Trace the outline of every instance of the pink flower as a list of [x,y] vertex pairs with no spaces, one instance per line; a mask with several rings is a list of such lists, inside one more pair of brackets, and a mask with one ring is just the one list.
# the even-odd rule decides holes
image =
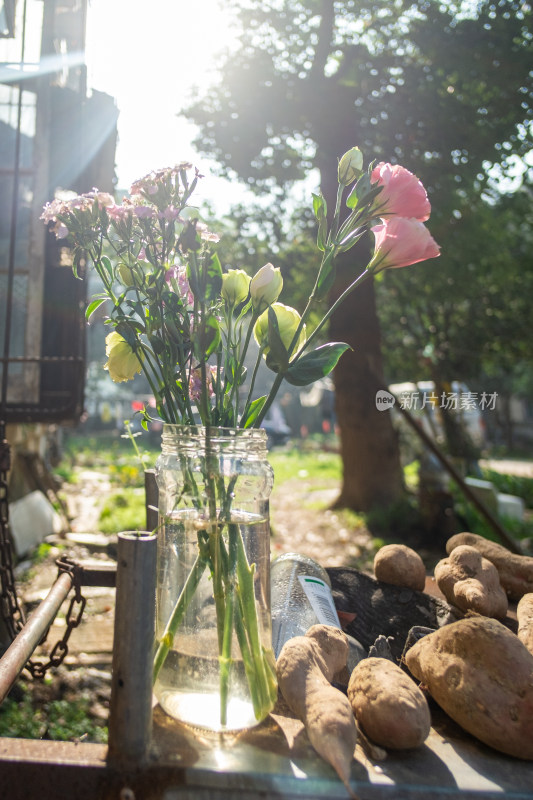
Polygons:
[[183,299],[187,305],[192,306],[194,303],[194,297],[190,289],[189,283],[187,279],[186,268],[187,267],[175,265],[166,270],[165,277],[166,282],[173,291],[177,291]]
[[424,186],[417,177],[402,166],[381,162],[373,169],[370,181],[383,187],[374,201],[372,209],[376,216],[384,217],[394,214],[407,218],[413,218],[423,222],[430,218],[431,206]]
[[39,218],[46,223],[55,222],[57,218],[57,214],[65,211],[64,204],[59,200],[55,199],[51,202],[47,202],[43,208],[43,212]]
[[164,219],[168,221],[173,221],[179,217],[179,210],[172,205],[169,205],[164,211],[159,213],[159,217]]
[[65,238],[69,235],[69,231],[66,225],[61,222],[57,222],[53,229],[55,233],[57,239],[61,239]]
[[398,268],[436,257],[440,255],[440,249],[423,223],[416,219],[411,219],[395,216],[372,228],[375,238],[375,248],[374,255],[366,268],[374,274],[389,268]]
[[108,207],[107,210],[108,216],[114,221],[124,220],[131,215],[132,211],[132,207],[127,205],[123,205],[119,206],[115,205],[116,206]]
[[150,206],[140,205],[135,205],[134,208],[134,214],[140,219],[150,219],[155,217],[156,213],[154,208]]
[[[189,381],[189,394],[190,398],[193,402],[197,402],[201,399],[202,391],[202,385],[201,372],[200,368],[196,368],[191,373]],[[212,397],[214,393],[213,383],[216,379],[218,370],[216,366],[207,365],[206,370],[206,381],[207,397]]]
[[114,207],[115,203],[114,199],[111,194],[99,190],[95,188],[91,192],[81,196],[97,201],[99,208],[109,208]]

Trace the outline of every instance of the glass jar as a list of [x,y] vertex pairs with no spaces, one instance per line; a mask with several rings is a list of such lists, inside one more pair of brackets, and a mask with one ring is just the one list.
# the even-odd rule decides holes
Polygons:
[[221,731],[239,730],[255,725],[265,717],[273,706],[277,695],[275,664],[271,641],[270,590],[270,538],[268,501],[273,483],[273,472],[267,460],[266,433],[258,429],[207,428],[200,426],[164,425],[161,451],[156,466],[156,477],[159,489],[159,515],[156,606],[156,651],[154,663],[155,693],[162,708],[174,718],[197,728]]

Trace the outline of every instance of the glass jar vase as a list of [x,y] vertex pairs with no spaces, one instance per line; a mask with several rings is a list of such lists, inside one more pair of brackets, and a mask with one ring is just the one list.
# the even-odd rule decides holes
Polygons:
[[156,646],[154,664],[155,694],[162,708],[173,717],[191,726],[216,731],[240,730],[261,722],[273,706],[277,695],[275,668],[271,639],[270,595],[270,539],[268,501],[273,483],[273,472],[267,460],[265,431],[257,429],[206,428],[202,426],[164,425],[161,451],[156,466],[156,477],[159,489],[159,514],[156,606]]

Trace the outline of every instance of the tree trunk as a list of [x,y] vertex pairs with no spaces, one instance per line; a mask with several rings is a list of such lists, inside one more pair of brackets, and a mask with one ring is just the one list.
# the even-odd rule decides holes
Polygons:
[[[384,384],[379,321],[377,316],[373,280],[369,280],[351,294],[333,315],[330,322],[330,340],[347,342],[353,349],[342,356],[334,373],[337,421],[339,426],[343,472],[342,490],[334,506],[366,511],[378,507],[390,506],[404,496],[404,487],[397,434],[392,423],[390,410],[377,410],[376,393]],[[330,297],[332,302],[366,266],[368,254],[356,247],[337,258],[337,280]],[[337,151],[334,163],[322,165],[322,190],[330,208],[334,205],[336,190],[336,161],[353,143]],[[325,176],[334,178],[329,184],[324,181]],[[324,154],[319,144],[318,151]]]
[[[361,511],[390,505],[403,496],[404,489],[397,434],[392,425],[390,410],[377,410],[376,394],[384,384],[380,343],[379,323],[376,312],[373,283],[368,281],[352,294],[331,318],[330,333],[332,340],[347,342],[354,349],[343,355],[334,373],[336,396],[336,413],[340,431],[341,452],[343,467],[343,480],[341,494],[334,505]],[[353,259],[350,272],[353,276]]]

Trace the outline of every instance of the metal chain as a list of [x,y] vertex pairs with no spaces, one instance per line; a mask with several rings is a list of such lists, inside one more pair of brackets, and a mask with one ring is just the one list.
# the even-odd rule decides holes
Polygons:
[[0,611],[10,637],[13,640],[22,628],[25,622],[24,614],[19,604],[16,589],[13,570],[11,543],[8,530],[9,520],[8,492],[7,475],[10,468],[10,447],[8,441],[3,436],[0,442]]
[[[25,617],[18,600],[13,569],[11,543],[9,535],[9,512],[7,474],[10,468],[10,448],[6,438],[0,438],[0,614],[4,621],[10,638],[14,640],[25,624]],[[40,662],[30,659],[25,668],[35,679],[42,679],[48,670],[61,664],[68,653],[68,641],[72,630],[80,624],[86,603],[81,591],[82,568],[73,561],[67,558],[57,560],[58,573],[67,572],[72,576],[74,592],[66,617],[66,628],[62,637],[53,647],[47,661]]]
[[26,668],[34,678],[41,679],[50,668],[58,667],[64,660],[68,652],[68,641],[73,629],[80,625],[86,602],[81,592],[81,584],[82,568],[72,560],[65,557],[56,561],[58,568],[58,576],[63,572],[69,573],[72,577],[75,593],[71,600],[66,616],[66,628],[62,638],[55,643],[46,662],[29,661]]

